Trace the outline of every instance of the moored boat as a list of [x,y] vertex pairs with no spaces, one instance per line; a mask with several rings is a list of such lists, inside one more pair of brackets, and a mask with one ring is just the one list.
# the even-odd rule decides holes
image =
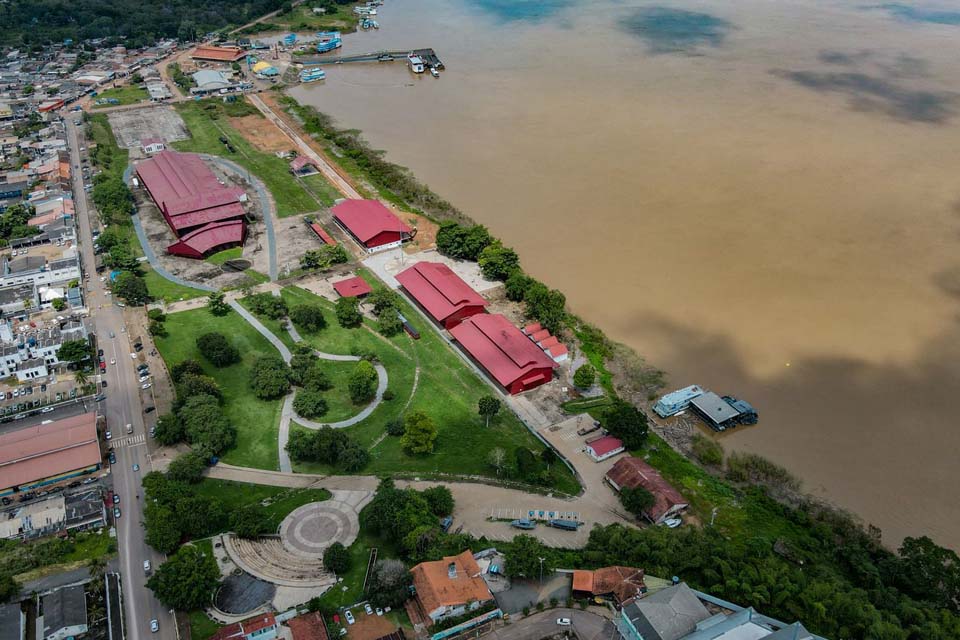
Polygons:
[[331,51],[342,46],[341,35],[339,31],[334,31],[332,32],[318,32],[316,35],[318,42],[315,49],[320,53]]
[[518,519],[516,520],[512,520],[510,524],[512,527],[524,530],[531,530],[536,527],[536,523],[528,519]]
[[309,83],[325,79],[325,71],[319,67],[310,67],[302,70],[299,75],[300,82]]
[[423,60],[418,56],[412,53],[410,53],[407,57],[408,66],[412,72],[420,74],[424,73],[425,67]]

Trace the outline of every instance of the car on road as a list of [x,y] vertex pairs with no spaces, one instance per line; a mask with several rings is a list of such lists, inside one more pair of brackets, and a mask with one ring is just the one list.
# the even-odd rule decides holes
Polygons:
[[345,618],[347,621],[349,625],[353,625],[355,623],[355,619],[351,611],[347,610],[346,610],[344,614]]
[[115,453],[112,450],[109,456],[109,460],[110,464],[116,464],[117,461]]
[[144,560],[143,563],[143,568],[145,573],[149,574],[149,573],[151,569],[151,565],[149,560]]
[[41,413],[49,413],[54,411],[55,409],[52,407],[45,407],[41,409]]
[[141,384],[141,389],[145,390],[150,388],[152,385],[151,383],[147,383],[142,385]]
[[139,464],[135,463],[134,463],[132,467],[133,471],[136,472],[140,470]]
[[120,502],[120,498],[118,494],[114,493],[112,501],[114,505],[118,505]]
[[133,433],[133,425],[128,423],[126,426],[126,433],[129,434]]
[[99,357],[103,357],[104,355],[104,350],[102,349],[98,349],[98,355]]
[[111,365],[115,365],[116,364],[116,360],[115,359],[111,359],[110,362]]
[[154,619],[153,618],[150,622],[150,626],[151,632],[156,633],[159,629],[159,625],[158,620]]
[[119,507],[114,507],[113,514],[114,512],[114,518],[118,520],[121,516],[121,511]]
[[102,387],[105,388],[109,385],[108,384],[107,380],[102,380],[101,383]]
[[105,438],[106,440],[110,440],[112,439],[112,435],[111,431],[107,430],[105,433]]
[[[112,331],[109,332],[109,337],[111,338],[115,338],[115,333]],[[100,279],[103,280],[103,278]]]
[[370,604],[368,603],[364,605],[364,609],[367,615],[371,615],[373,614],[373,610]]
[[570,618],[566,618],[560,617],[562,618],[557,618],[556,623],[557,625],[564,626],[569,626],[573,623],[572,622]]

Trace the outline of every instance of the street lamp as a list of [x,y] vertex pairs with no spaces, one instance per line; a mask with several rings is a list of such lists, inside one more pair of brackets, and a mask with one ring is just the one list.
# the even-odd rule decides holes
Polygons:
[[540,587],[542,590],[543,563],[545,561],[545,557],[539,557],[540,567]]

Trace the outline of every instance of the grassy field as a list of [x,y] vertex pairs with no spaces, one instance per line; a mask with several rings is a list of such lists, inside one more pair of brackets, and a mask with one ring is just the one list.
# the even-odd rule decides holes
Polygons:
[[[202,363],[206,372],[218,382],[224,394],[224,411],[238,430],[237,445],[223,456],[224,461],[235,465],[274,470],[278,469],[277,440],[281,401],[264,401],[256,398],[248,386],[249,368],[254,360],[263,355],[277,355],[274,347],[252,327],[234,312],[221,317],[213,316],[206,308],[169,314],[165,323],[169,336],[156,339],[156,344],[168,367],[185,359],[194,359]],[[213,367],[200,354],[195,345],[196,337],[211,331],[224,334],[237,346],[242,356],[242,362],[220,369]]]
[[97,153],[102,162],[94,163],[109,177],[121,178],[128,164],[129,152],[119,147],[112,131],[106,114],[88,114],[87,119],[87,134],[99,148],[104,147],[109,148],[108,161],[103,154]]
[[[394,398],[381,404],[366,421],[348,429],[364,446],[369,447],[384,433],[387,422],[403,415],[405,411],[422,410],[432,417],[438,428],[434,455],[412,458],[401,450],[399,438],[391,437],[384,439],[371,450],[372,461],[364,472],[381,473],[408,472],[495,475],[486,461],[489,451],[498,447],[505,449],[509,460],[513,460],[513,450],[522,446],[538,452],[544,447],[506,408],[486,427],[477,412],[477,401],[490,390],[445,342],[422,320],[418,313],[404,303],[400,311],[420,328],[421,340],[412,340],[405,333],[388,339],[375,332],[375,323],[367,322],[360,328],[344,329],[336,323],[332,303],[300,288],[288,287],[281,292],[289,306],[306,302],[319,304],[327,311],[328,327],[315,335],[303,334],[304,340],[318,350],[335,354],[354,354],[373,353],[387,370],[389,379],[388,389],[393,392]],[[563,465],[554,465],[553,488],[573,494],[579,490],[575,479]],[[322,465],[300,463],[294,467],[301,472],[328,472]],[[339,393],[336,389],[326,392],[329,398]],[[377,287],[377,282],[371,277],[367,279]]]
[[215,498],[221,502],[226,512],[231,513],[248,505],[269,501],[269,505],[266,509],[272,529],[276,528],[287,515],[297,508],[305,504],[328,500],[331,494],[326,489],[292,489],[211,479],[207,478],[195,487],[196,494]]
[[[114,99],[119,100],[119,105],[127,105],[136,103],[149,98],[149,94],[146,89],[139,86],[130,85],[126,85],[116,88],[112,88],[99,92],[94,101],[109,99]],[[119,106],[114,104],[94,104],[93,109],[115,106]]]
[[359,3],[339,4],[335,5],[335,12],[321,15],[314,15],[310,6],[305,3],[292,8],[288,13],[271,17],[262,26],[244,30],[243,33],[257,33],[261,31],[268,31],[283,30],[301,32],[307,31],[336,30],[343,32],[354,32],[358,21],[351,9]]
[[322,174],[316,174],[300,178],[305,187],[314,197],[318,201],[322,204],[327,207],[333,206],[335,200],[344,197]]
[[243,247],[234,247],[232,248],[221,251],[207,257],[206,261],[212,264],[220,266],[230,260],[241,259]]
[[202,290],[183,286],[173,282],[156,273],[151,267],[144,265],[144,278],[151,296],[154,300],[161,300],[168,303],[200,297],[206,296],[208,293]]
[[[191,133],[191,139],[174,143],[174,147],[181,151],[199,152],[222,156],[242,166],[263,181],[275,200],[278,216],[284,217],[317,210],[320,206],[289,172],[287,161],[256,149],[235,129],[231,126],[225,116],[234,114],[247,115],[251,107],[244,101],[227,106],[217,101],[180,102],[176,107]],[[237,150],[232,154],[218,138],[224,135]]]

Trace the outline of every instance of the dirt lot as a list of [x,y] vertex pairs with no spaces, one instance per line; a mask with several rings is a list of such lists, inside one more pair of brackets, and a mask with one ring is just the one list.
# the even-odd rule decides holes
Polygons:
[[351,640],[375,640],[391,633],[396,630],[396,626],[388,619],[384,616],[368,615],[360,608],[356,608],[353,612],[356,622],[348,627],[348,637]]
[[[306,251],[321,248],[324,244],[309,227],[300,215],[286,218],[274,219],[274,228],[276,236],[278,256],[278,268],[281,275],[300,267],[299,259]],[[333,225],[321,223],[328,232],[342,242],[344,239],[335,235]],[[322,214],[317,218],[322,220]]]
[[128,149],[139,149],[140,140],[147,137],[159,137],[168,143],[179,140],[186,140],[189,136],[186,127],[182,120],[171,106],[157,106],[141,109],[117,111],[109,113],[108,118],[119,146]]
[[290,139],[271,122],[258,113],[241,117],[229,117],[230,124],[240,132],[253,146],[262,151],[272,153],[279,151],[292,151],[294,146]]
[[406,223],[417,230],[416,236],[408,243],[404,246],[404,250],[409,254],[413,254],[421,251],[436,248],[436,235],[439,228],[439,225],[422,216],[407,212],[399,212],[393,211]]

